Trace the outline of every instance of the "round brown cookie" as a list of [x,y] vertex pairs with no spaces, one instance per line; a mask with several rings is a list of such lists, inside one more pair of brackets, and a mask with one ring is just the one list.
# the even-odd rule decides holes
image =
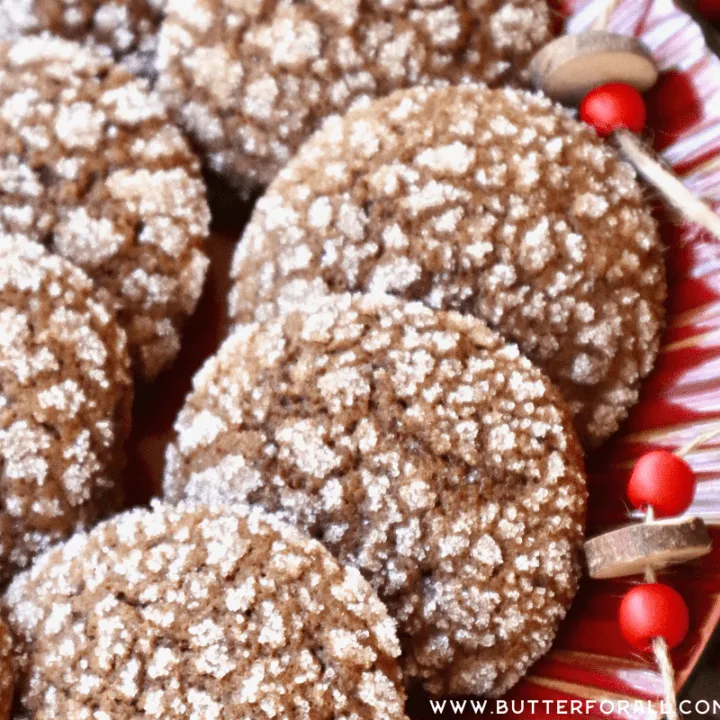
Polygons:
[[400,88],[423,84],[448,85],[472,80],[498,84],[525,79],[528,61],[551,37],[551,15],[545,0],[453,0],[334,0],[238,2],[234,0],[167,0],[167,16],[161,28],[158,55],[158,87],[177,118],[205,152],[209,166],[245,189],[268,183],[324,118]]
[[123,62],[131,71],[147,77],[154,73],[154,64],[157,45],[157,34],[166,0],[116,0],[109,2],[98,0],[0,0],[0,39],[12,40],[21,35],[40,33],[47,30],[58,36],[78,41],[89,40],[104,54]]
[[3,599],[16,640],[19,706],[35,720],[133,720],[139,716],[169,720],[218,720],[222,718],[322,720],[403,720],[404,694],[396,660],[399,650],[395,626],[381,602],[356,569],[340,567],[320,544],[255,509],[216,510],[200,505],[167,506],[157,503],[151,510],[141,509],[116,517],[48,552],[28,571],[15,579]]
[[38,241],[82,267],[99,286],[99,294],[111,304],[127,332],[135,370],[149,380],[173,359],[180,345],[179,332],[186,316],[193,312],[201,291],[208,263],[202,249],[209,230],[209,213],[198,163],[178,129],[170,124],[158,97],[148,92],[146,83],[87,48],[45,35],[23,38],[12,44],[0,44],[0,231]]
[[94,299],[95,289],[85,274],[60,257],[48,254],[42,246],[22,238],[0,237],[0,375],[0,582],[6,581],[13,571],[26,566],[36,554],[81,528],[91,525],[97,518],[116,507],[119,493],[115,483],[122,466],[122,445],[129,432],[132,391],[125,334],[103,304]]
[[548,374],[564,395],[583,443],[594,446],[613,433],[637,399],[639,382],[652,368],[658,349],[666,290],[662,250],[656,227],[633,170],[589,128],[543,98],[520,91],[469,87],[402,91],[338,119],[330,119],[279,176],[259,202],[234,259],[231,313],[238,322],[268,318],[281,305],[304,299],[309,292],[385,291],[441,308],[475,314],[514,343]]
[[196,376],[192,392],[176,423],[177,441],[168,451],[165,491],[167,498],[252,503],[278,514],[324,542],[341,562],[357,567],[369,579],[398,622],[407,676],[421,679],[429,691],[496,695],[510,688],[548,648],[575,592],[578,573],[577,552],[583,538],[585,491],[581,452],[560,397],[538,369],[478,320],[384,297],[343,295],[308,304],[307,309],[265,324],[241,326]]
[[13,701],[15,680],[14,675],[14,666],[12,656],[12,639],[9,631],[4,622],[0,621],[0,720],[9,720]]

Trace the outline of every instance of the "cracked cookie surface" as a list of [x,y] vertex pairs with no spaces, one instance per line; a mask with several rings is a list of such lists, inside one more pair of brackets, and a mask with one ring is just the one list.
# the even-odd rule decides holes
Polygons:
[[123,461],[122,446],[129,432],[132,391],[125,334],[103,304],[95,299],[95,290],[87,276],[65,260],[22,238],[0,236],[0,383],[0,582],[6,581],[12,573],[28,565],[36,555],[80,528],[87,527],[119,505],[118,482]]
[[659,347],[666,292],[663,252],[658,230],[633,169],[621,160],[615,149],[563,109],[540,96],[521,91],[467,86],[442,89],[417,88],[399,92],[327,123],[298,153],[259,201],[233,260],[230,311],[237,322],[265,319],[313,293],[383,291],[443,309],[458,310],[481,318],[541,367],[564,394],[583,444],[595,447],[614,432],[637,400],[640,382],[652,369]]
[[537,50],[551,39],[551,13],[545,0],[399,0],[312,0],[308,2],[265,0],[238,3],[234,0],[169,0],[160,36],[158,54],[158,88],[180,122],[203,151],[210,167],[247,191],[268,183],[325,117],[343,112],[400,88],[423,84],[447,85],[471,81],[501,84],[524,79],[527,64]]
[[19,706],[35,720],[133,720],[139,716],[170,720],[241,718],[259,720],[274,717],[320,720],[359,718],[363,720],[404,720],[404,695],[396,660],[399,650],[394,624],[381,602],[356,569],[340,567],[320,544],[259,511],[240,508],[224,510],[189,504],[175,508],[156,503],[150,510],[140,509],[118,516],[48,552],[13,582],[2,600],[16,639]]
[[306,309],[263,324],[240,326],[195,377],[194,388],[176,422],[177,440],[167,451],[165,498],[254,504],[282,517],[323,542],[341,562],[358,568],[372,584],[398,622],[406,678],[418,678],[431,692],[497,695],[511,687],[548,648],[573,597],[578,577],[577,553],[584,536],[585,488],[581,451],[561,398],[540,371],[477,319],[383,297],[345,295],[308,303]]
[[180,346],[180,334],[186,317],[194,311],[202,289],[208,263],[204,250],[210,219],[199,164],[179,130],[171,124],[158,97],[148,91],[146,83],[89,48],[43,34],[0,45],[0,232],[39,242],[85,270],[126,331],[135,371],[150,380],[173,360]]
[[92,43],[98,51],[121,62],[135,74],[149,77],[154,75],[155,56],[157,48],[157,35],[166,0],[40,0],[0,0],[0,40],[14,40],[21,35],[38,34],[47,31],[66,39]]
[[14,693],[14,664],[12,658],[12,638],[8,629],[4,622],[0,621],[0,718],[3,720],[10,720]]

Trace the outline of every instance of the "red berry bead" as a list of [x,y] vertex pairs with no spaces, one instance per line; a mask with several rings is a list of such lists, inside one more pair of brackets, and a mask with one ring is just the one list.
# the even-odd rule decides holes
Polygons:
[[688,632],[689,624],[689,613],[687,605],[681,595],[671,587],[660,583],[635,586],[623,599],[619,609],[618,620],[621,632],[630,645],[643,652],[652,648],[651,642],[653,638],[664,637],[670,649],[674,648],[682,642]]
[[647,453],[638,460],[631,474],[627,490],[628,498],[634,507],[640,509],[652,506],[657,517],[669,517],[681,514],[689,507],[694,498],[696,481],[693,471],[685,461],[670,452],[659,450]]
[[647,119],[647,110],[645,102],[641,94],[632,86],[621,83],[610,83],[593,89],[585,96],[580,107],[580,116],[583,121],[594,127],[599,135],[603,137],[610,135],[615,130],[626,128],[634,132],[640,132],[644,129]]

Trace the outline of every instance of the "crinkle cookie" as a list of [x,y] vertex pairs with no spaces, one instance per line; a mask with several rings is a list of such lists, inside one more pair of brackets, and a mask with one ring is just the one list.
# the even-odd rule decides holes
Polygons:
[[19,705],[33,720],[134,720],[139,717],[167,720],[195,720],[292,718],[299,720],[404,720],[404,695],[396,658],[400,651],[394,623],[369,585],[354,568],[341,568],[319,543],[254,509],[218,510],[199,505],[174,508],[156,504],[151,510],[141,509],[114,518],[46,553],[31,569],[14,580],[3,600],[16,641]]
[[316,0],[301,2],[297,0],[168,0],[167,17],[161,28],[158,53],[158,87],[174,113],[206,155],[208,165],[244,189],[268,183],[324,118],[400,88],[423,84],[443,85],[474,81],[498,84],[525,78],[527,62],[551,37],[551,15],[545,0]]
[[118,504],[116,481],[123,464],[122,445],[129,432],[132,394],[125,334],[103,304],[95,300],[95,290],[85,274],[60,257],[48,254],[42,247],[23,238],[0,237],[0,465],[0,583],[50,545],[91,524]]
[[237,321],[262,320],[311,292],[384,291],[430,305],[476,315],[513,342],[552,379],[567,400],[582,441],[592,447],[613,433],[637,399],[640,381],[651,369],[658,351],[666,291],[663,255],[657,228],[633,170],[595,132],[543,97],[520,91],[470,87],[401,91],[341,118],[331,119],[301,150],[259,202],[234,259],[231,313]]
[[169,448],[164,492],[169,501],[185,498],[213,502],[247,502],[277,514],[325,543],[339,561],[358,568],[372,584],[398,622],[406,677],[420,679],[431,692],[498,695],[514,685],[534,660],[547,651],[575,592],[578,575],[577,552],[582,543],[586,494],[580,449],[561,399],[540,371],[477,319],[381,297],[344,295],[322,301],[263,325],[241,326],[195,377],[194,388],[176,422],[177,442]]
[[0,720],[9,720],[12,707],[15,681],[14,674],[14,666],[12,656],[12,639],[9,631],[6,625],[0,620]]
[[114,0],[107,2],[100,0],[0,0],[0,39],[12,40],[21,35],[41,33],[46,30],[65,38],[79,41],[90,40],[100,52],[124,63],[131,71],[144,76],[152,75],[157,45],[157,34],[166,0]]
[[178,129],[170,124],[158,97],[148,92],[146,84],[94,52],[75,43],[45,35],[23,38],[12,44],[0,45],[0,232],[38,241],[84,269],[99,286],[98,295],[113,307],[127,332],[135,370],[149,380],[173,359],[180,345],[179,334],[185,318],[194,311],[205,277],[208,262],[203,249],[210,221],[199,165]]

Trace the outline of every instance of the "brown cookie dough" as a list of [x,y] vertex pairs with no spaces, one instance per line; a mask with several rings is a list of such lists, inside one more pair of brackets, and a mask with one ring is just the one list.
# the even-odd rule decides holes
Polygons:
[[89,40],[104,54],[124,63],[131,71],[144,76],[153,76],[157,41],[157,34],[166,0],[116,0],[105,2],[101,0],[0,0],[0,39],[13,40],[21,35],[41,33],[47,31],[67,39],[82,41]]
[[637,399],[640,381],[652,368],[658,349],[666,289],[662,251],[656,225],[632,169],[588,127],[542,97],[515,90],[493,90],[470,85],[462,88],[404,90],[339,119],[331,119],[301,150],[259,202],[234,259],[231,311],[236,321],[261,320],[309,292],[382,291],[422,301],[435,308],[457,310],[476,315],[513,342],[555,382],[569,404],[581,440],[592,447],[613,433]]
[[12,656],[12,639],[9,631],[4,622],[0,621],[0,720],[9,720],[13,701],[15,679],[14,676],[14,666]]
[[398,89],[421,84],[445,85],[473,81],[501,84],[525,78],[527,64],[537,50],[551,38],[551,15],[545,0],[453,0],[334,0],[238,2],[234,0],[168,0],[167,17],[161,28],[158,55],[158,88],[176,116],[203,150],[210,167],[244,189],[268,183],[324,118]]
[[241,326],[196,376],[192,392],[176,423],[177,440],[167,453],[166,498],[251,503],[278,514],[324,542],[341,562],[360,568],[398,621],[406,675],[421,679],[429,691],[498,695],[516,683],[533,661],[547,651],[575,592],[578,573],[577,552],[582,540],[586,494],[580,449],[560,397],[540,371],[478,320],[384,297],[341,295],[266,324]]
[[381,602],[355,569],[341,568],[321,545],[255,509],[216,510],[201,505],[173,508],[158,503],[150,510],[137,510],[116,517],[50,551],[13,582],[3,599],[16,640],[19,705],[35,720],[134,720],[140,716],[165,720],[196,720],[292,718],[299,720],[404,720],[404,696],[396,659],[399,649],[395,626]]
[[0,583],[50,545],[87,526],[116,506],[119,495],[115,483],[122,464],[122,445],[129,431],[132,391],[125,334],[105,307],[94,298],[96,291],[84,273],[66,261],[22,237],[14,239],[0,235],[0,443]]
[[127,334],[135,369],[150,380],[173,359],[180,345],[179,334],[185,318],[194,311],[205,277],[208,260],[202,250],[209,228],[209,213],[198,163],[178,129],[170,124],[158,97],[146,91],[146,83],[87,48],[51,36],[31,36],[0,48],[0,232],[38,241],[82,267],[98,285],[98,294],[114,308]]

